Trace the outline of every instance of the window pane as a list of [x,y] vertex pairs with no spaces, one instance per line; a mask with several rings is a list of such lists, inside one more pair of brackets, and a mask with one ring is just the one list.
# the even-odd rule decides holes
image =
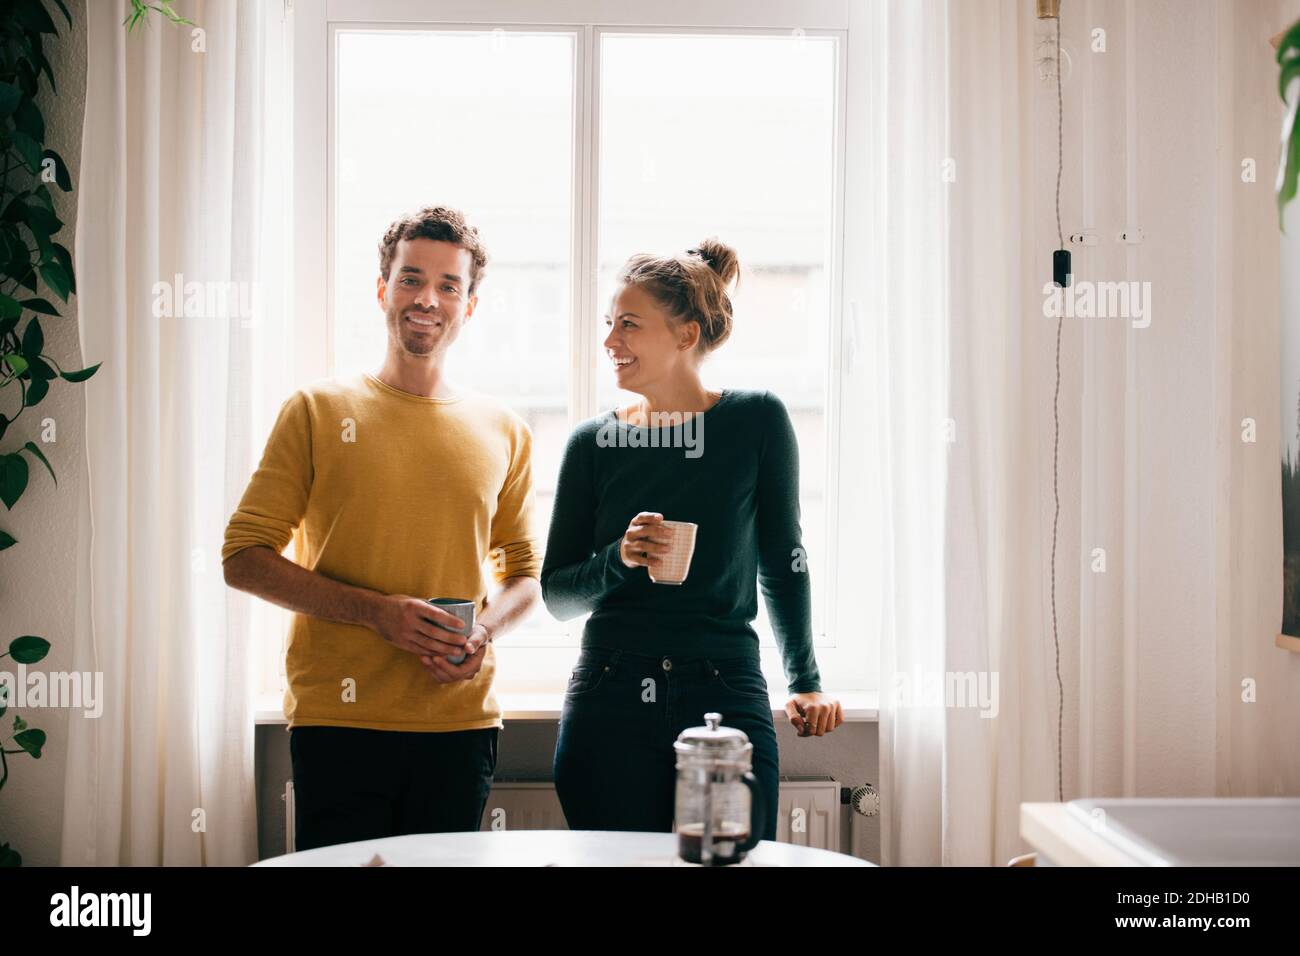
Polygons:
[[[337,33],[333,313],[333,369],[336,376],[379,369],[388,340],[383,316],[375,300],[379,242],[394,218],[428,204],[459,207],[479,230],[490,257],[474,315],[448,354],[448,373],[453,383],[500,398],[523,416],[534,432],[534,474],[538,501],[537,534],[544,539],[569,420],[568,395],[571,293],[571,209],[574,48],[571,34],[347,30]],[[542,610],[529,623],[555,626]]]
[[[832,235],[837,40],[800,35],[605,35],[600,47],[600,109],[599,337],[606,336],[603,320],[618,267],[634,252],[681,252],[713,234],[737,250],[743,271],[734,302],[735,325],[730,339],[704,363],[703,376],[707,387],[771,389],[789,408],[800,446],[802,527],[814,581],[814,633],[821,633],[827,578],[825,487],[827,471],[825,434]],[[600,351],[597,398],[602,411],[637,398],[617,388],[609,359]],[[759,633],[768,638],[766,611],[760,599]]]

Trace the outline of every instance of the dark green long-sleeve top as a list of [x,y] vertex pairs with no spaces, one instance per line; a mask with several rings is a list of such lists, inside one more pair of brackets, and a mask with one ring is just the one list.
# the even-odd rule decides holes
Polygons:
[[[569,437],[562,461],[541,577],[544,601],[551,614],[564,621],[591,610],[582,644],[656,656],[702,654],[715,658],[759,656],[759,639],[752,625],[757,613],[756,581],[763,591],[791,694],[821,690],[811,631],[811,585],[801,538],[797,440],[785,404],[770,392],[726,389],[713,407],[682,424],[654,428],[627,426],[611,411],[580,424]],[[686,581],[681,586],[653,584],[644,567],[627,568],[619,557],[619,544],[633,516],[644,511],[698,524],[695,550]]]

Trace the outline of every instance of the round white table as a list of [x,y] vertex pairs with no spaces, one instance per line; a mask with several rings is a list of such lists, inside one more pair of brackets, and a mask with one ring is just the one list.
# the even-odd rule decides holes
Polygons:
[[[278,856],[257,862],[259,866],[693,866],[677,858],[677,837],[675,833],[545,830],[479,831],[407,835],[341,844]],[[761,841],[738,866],[875,866],[854,856],[778,842]]]

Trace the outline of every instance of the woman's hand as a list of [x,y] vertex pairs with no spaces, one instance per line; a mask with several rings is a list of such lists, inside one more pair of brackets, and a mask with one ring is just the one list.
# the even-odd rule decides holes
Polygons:
[[667,534],[662,527],[663,516],[657,513],[641,512],[633,518],[621,541],[619,552],[620,558],[627,567],[643,566],[650,570],[658,567],[670,550]]
[[800,736],[821,736],[830,733],[844,722],[842,707],[837,699],[819,692],[793,694],[784,708],[791,723],[798,731]]

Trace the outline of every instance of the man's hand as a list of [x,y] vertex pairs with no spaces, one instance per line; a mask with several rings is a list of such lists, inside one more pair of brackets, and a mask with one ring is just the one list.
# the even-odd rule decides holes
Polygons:
[[800,736],[821,736],[830,733],[844,722],[842,707],[837,699],[821,693],[797,693],[792,695],[784,708],[791,723],[798,731]]
[[466,642],[464,652],[467,657],[459,664],[453,664],[445,657],[437,654],[421,656],[421,663],[433,678],[444,684],[471,679],[479,672],[485,659],[486,647],[490,639],[488,632],[481,624],[475,624]]
[[458,617],[422,599],[407,595],[395,594],[380,596],[376,601],[370,625],[378,634],[395,647],[413,654],[439,656],[469,654],[467,637],[452,631],[462,629],[464,625]]

